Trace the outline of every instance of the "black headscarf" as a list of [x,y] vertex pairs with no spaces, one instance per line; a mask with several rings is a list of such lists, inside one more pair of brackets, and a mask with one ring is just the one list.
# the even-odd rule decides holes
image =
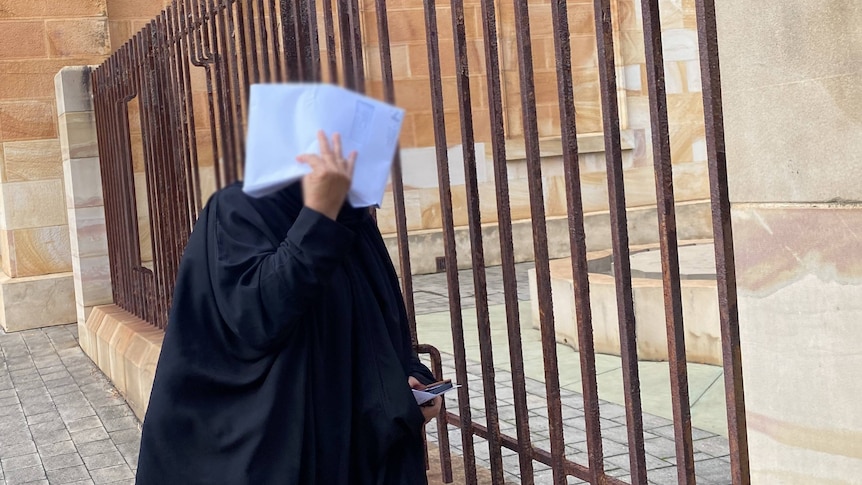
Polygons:
[[367,211],[344,207],[335,222],[303,206],[299,183],[260,200],[247,197],[237,183],[216,193],[201,214],[186,249],[179,271],[172,311],[143,428],[137,484],[193,484],[426,484],[421,432],[423,418],[406,382],[411,374],[426,384],[434,379],[413,350],[397,278],[382,239]]

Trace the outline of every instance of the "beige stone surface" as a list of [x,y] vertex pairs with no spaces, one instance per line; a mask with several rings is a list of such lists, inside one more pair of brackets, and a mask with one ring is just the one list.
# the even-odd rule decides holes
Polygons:
[[862,138],[859,134],[862,123],[862,72],[859,68],[862,37],[858,27],[862,20],[862,11],[855,2],[835,1],[815,5],[805,0],[774,1],[750,3],[743,0],[730,0],[717,4],[722,60],[722,84],[730,181],[730,196],[734,202],[814,202],[838,199],[856,201],[862,199]]
[[57,72],[53,80],[54,81],[55,95],[57,102],[57,112],[58,116],[71,112],[85,112],[93,110],[93,103],[90,77],[92,70],[91,66],[79,65],[64,67]]
[[77,278],[80,273],[80,290],[76,280],[75,295],[77,304],[85,308],[100,305],[109,304],[113,302],[111,274],[109,256],[106,254],[102,255],[79,257],[73,256],[72,261],[73,272]]
[[833,205],[813,206],[789,204],[780,206],[736,205],[733,214],[739,285],[739,310],[753,483],[854,483],[862,473],[862,416],[858,411],[862,395],[862,381],[858,377],[862,359],[859,343],[862,339],[862,304],[859,297],[862,292],[862,243],[858,229],[862,224],[862,207]]
[[59,127],[61,148],[64,160],[69,159],[91,158],[98,156],[98,144],[95,127],[95,116],[93,112],[67,112],[59,117]]
[[14,230],[12,232],[11,245],[12,270],[10,276],[19,277],[35,276],[58,273],[63,273],[71,271],[70,246],[68,227],[64,225]]
[[107,19],[101,18],[86,18],[82,19],[50,20],[45,22],[45,28],[50,56],[57,57],[107,56],[110,52],[110,45],[107,27]]
[[155,328],[134,316],[113,305],[95,307],[85,322],[79,322],[79,337],[82,349],[101,369],[123,395],[138,418],[142,420],[146,411],[164,332]]
[[43,181],[4,183],[2,189],[3,204],[5,211],[5,218],[0,218],[0,229],[12,230],[64,225],[67,223],[62,180],[47,180]]
[[0,102],[0,142],[26,140],[36,140],[57,138],[55,107],[54,99],[49,98]]
[[10,332],[55,325],[67,324],[76,321],[76,313],[74,303],[74,297],[73,278],[71,273],[23,278],[10,278],[4,274],[0,274],[0,322],[6,331]]
[[85,159],[74,159],[63,162],[64,183],[66,191],[66,203],[68,208],[78,208],[99,207],[104,205],[99,158],[87,158]]
[[2,145],[3,154],[0,158],[2,162],[2,182],[10,182],[61,178],[62,172],[60,145],[57,139],[17,142],[7,142]]
[[0,31],[0,60],[35,58],[47,56],[47,52],[45,38],[45,27],[44,22],[36,20],[20,20],[18,21],[7,21],[3,22],[3,27]]

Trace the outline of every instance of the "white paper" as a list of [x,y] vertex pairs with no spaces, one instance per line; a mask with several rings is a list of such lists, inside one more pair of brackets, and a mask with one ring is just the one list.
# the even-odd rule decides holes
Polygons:
[[462,386],[459,385],[454,385],[454,386],[442,392],[436,394],[422,391],[415,389],[412,390],[414,397],[419,405],[421,405],[433,399],[438,396],[441,396]]
[[405,111],[396,107],[333,85],[301,84],[256,84],[251,87],[243,192],[255,197],[260,197],[281,189],[300,179],[311,170],[308,166],[296,161],[296,157],[303,154],[319,154],[317,132],[322,129],[330,138],[336,132],[341,135],[344,156],[355,150],[358,154],[354,176],[347,201],[354,207],[380,206],[398,141]]

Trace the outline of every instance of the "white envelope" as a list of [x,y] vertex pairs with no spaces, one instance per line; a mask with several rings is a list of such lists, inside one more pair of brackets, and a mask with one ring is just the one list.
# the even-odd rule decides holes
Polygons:
[[319,154],[317,134],[321,129],[330,137],[336,132],[341,135],[344,155],[357,150],[358,156],[348,201],[354,207],[380,206],[400,134],[404,113],[402,109],[333,85],[332,84],[256,84],[251,87],[243,191],[252,197],[261,197],[281,189],[300,179],[310,171],[309,167],[297,161],[296,157],[302,154]]

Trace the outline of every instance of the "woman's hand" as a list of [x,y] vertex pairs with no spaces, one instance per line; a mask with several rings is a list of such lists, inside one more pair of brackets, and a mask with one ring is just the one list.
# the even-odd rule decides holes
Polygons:
[[341,139],[339,134],[334,134],[331,145],[324,132],[319,130],[318,135],[320,150],[320,155],[307,154],[296,157],[299,162],[309,165],[312,171],[304,177],[302,181],[304,205],[334,220],[336,219],[345,200],[351,185],[357,154],[353,152],[345,159],[342,153]]
[[[425,424],[426,424],[439,415],[442,404],[442,397],[439,396],[419,407],[425,419]],[[411,376],[408,380],[408,383],[411,389],[422,390],[427,386],[420,383],[416,378]]]

